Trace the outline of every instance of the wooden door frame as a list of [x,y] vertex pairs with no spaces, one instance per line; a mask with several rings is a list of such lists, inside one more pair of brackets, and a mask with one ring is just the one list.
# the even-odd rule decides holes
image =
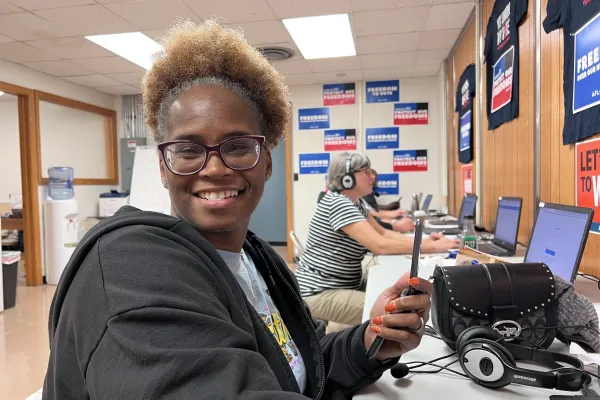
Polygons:
[[38,130],[37,106],[35,101],[34,90],[0,81],[0,91],[18,96],[18,104],[19,132],[22,194],[23,198],[23,232],[26,281],[27,286],[43,285],[43,277],[41,263],[42,250],[41,245],[38,190],[39,170],[39,138],[37,134]]
[[287,127],[284,140],[285,144],[286,184],[286,203],[287,235],[287,260],[290,264],[294,262],[294,252],[293,243],[291,240],[290,234],[293,230],[293,173],[292,162],[293,158],[292,149],[292,123],[290,122]]

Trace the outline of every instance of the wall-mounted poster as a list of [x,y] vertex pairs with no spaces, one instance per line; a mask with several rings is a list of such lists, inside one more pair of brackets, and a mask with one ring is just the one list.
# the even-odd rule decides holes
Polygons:
[[299,121],[299,130],[320,129],[326,129],[330,128],[330,111],[328,107],[322,107],[318,108],[298,109]]
[[398,103],[394,105],[394,125],[428,125],[428,103]]
[[300,154],[299,157],[300,170],[300,174],[326,174],[329,167],[330,157],[330,153],[308,153],[306,154]]
[[600,209],[599,205],[600,199],[600,139],[591,140],[577,143],[575,147],[576,149],[576,179],[575,183],[576,187],[576,206],[591,208],[594,210],[594,215],[590,230],[591,233],[600,234]]
[[342,105],[355,104],[356,96],[355,83],[344,83],[340,84],[329,84],[323,85],[323,106],[338,105]]
[[428,171],[427,149],[423,150],[397,150],[393,152],[393,172],[405,172]]
[[340,129],[336,130],[324,130],[324,151],[356,151],[356,129]]
[[600,12],[590,21],[574,34],[575,54],[575,73],[573,79],[573,113],[577,113],[600,104]]
[[365,138],[366,136],[366,150],[391,149],[397,149],[399,146],[399,127],[383,127],[381,128],[367,128]]
[[393,102],[399,102],[399,80],[389,80],[387,81],[378,81],[366,82],[366,103]]
[[378,174],[377,181],[377,192],[382,195],[399,195],[399,173],[390,173],[388,174]]
[[475,95],[475,64],[470,64],[463,72],[458,82],[455,101],[456,103],[455,111],[459,113],[459,124],[458,128],[459,148],[459,161],[464,164],[472,162],[473,156],[473,126],[472,121],[473,99]]
[[462,185],[463,195],[465,194],[469,194],[473,193],[472,167],[472,164],[468,164],[466,165],[462,165],[461,168],[461,173]]
[[494,77],[492,91],[492,97],[491,112],[494,113],[511,102],[513,90],[513,78],[514,56],[514,46],[511,46],[496,62],[493,67],[493,75]]

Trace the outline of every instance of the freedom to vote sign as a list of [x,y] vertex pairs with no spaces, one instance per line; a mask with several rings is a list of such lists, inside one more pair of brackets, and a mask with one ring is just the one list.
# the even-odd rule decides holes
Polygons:
[[491,112],[493,113],[510,103],[512,98],[513,80],[514,52],[514,46],[511,46],[498,60],[493,67],[493,80],[492,95]]
[[356,129],[340,129],[338,130],[325,130],[324,135],[324,151],[338,151],[349,150],[356,151]]
[[355,104],[356,94],[355,83],[347,83],[343,84],[329,84],[323,85],[323,105],[327,106],[330,105],[340,105]]
[[600,104],[600,14],[599,14],[581,28],[574,36],[575,53],[574,62],[573,105],[573,112],[574,114]]
[[390,80],[388,81],[378,81],[366,82],[366,103],[391,102],[399,102],[399,80]]
[[394,105],[394,125],[428,125],[428,103],[398,103]]
[[366,150],[389,149],[395,149],[399,147],[399,127],[386,127],[382,128],[366,128]]
[[470,137],[471,133],[471,129],[472,119],[471,111],[467,111],[460,119],[460,151],[466,150],[470,148],[471,141]]
[[377,192],[382,195],[399,195],[399,174],[395,173],[391,173],[389,174],[378,174],[377,183]]
[[576,206],[585,207],[594,209],[594,215],[590,230],[591,233],[600,234],[600,209],[599,205],[600,197],[600,138],[588,141],[576,143]]
[[393,172],[403,172],[428,171],[427,150],[424,150],[398,150],[393,152]]
[[330,157],[330,153],[311,153],[307,154],[299,154],[300,174],[326,174],[329,167]]
[[298,109],[299,117],[299,130],[320,129],[326,129],[330,128],[330,111],[328,107],[322,107],[318,108]]

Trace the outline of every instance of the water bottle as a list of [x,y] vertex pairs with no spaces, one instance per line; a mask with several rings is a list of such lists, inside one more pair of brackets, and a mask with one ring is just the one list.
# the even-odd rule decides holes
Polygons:
[[66,200],[74,197],[73,179],[74,175],[74,170],[70,167],[52,167],[48,169],[48,194],[51,199],[56,200]]
[[461,248],[468,247],[477,250],[477,236],[475,232],[473,216],[468,214],[464,219],[461,237]]
[[417,195],[418,194],[414,193],[412,195],[411,209],[411,213],[413,213],[419,209],[419,204],[418,200]]

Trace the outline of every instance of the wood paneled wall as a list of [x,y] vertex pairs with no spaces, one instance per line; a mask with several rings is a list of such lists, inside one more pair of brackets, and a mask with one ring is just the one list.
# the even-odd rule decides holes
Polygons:
[[[575,204],[575,152],[574,145],[562,146],[562,131],[564,123],[563,65],[563,32],[556,30],[547,35],[542,29],[541,36],[541,132],[540,142],[541,152],[540,158],[541,168],[541,201],[573,205]],[[581,272],[588,273],[600,277],[600,235],[590,234],[580,268]],[[542,0],[542,22],[546,15],[547,0]]]
[[455,92],[455,88],[453,76],[454,71],[452,57],[446,61],[447,83],[447,149],[448,153],[447,160],[448,182],[448,194],[447,201],[449,213],[455,215],[456,213],[455,195],[456,189],[454,184],[455,180],[457,152],[457,134],[456,129],[453,124],[455,117],[455,109],[454,104]]
[[[523,206],[518,239],[520,243],[527,244],[531,231],[534,218],[534,143],[535,121],[534,99],[535,33],[535,0],[530,0],[526,18],[519,27],[519,52],[520,56],[519,79],[519,117],[503,124],[494,130],[487,130],[488,122],[485,107],[486,101],[485,96],[486,90],[485,65],[482,65],[483,120],[482,133],[482,201],[483,224],[487,231],[494,232],[498,198],[502,196],[517,196],[523,198]],[[485,39],[488,22],[495,0],[482,0],[482,44]]]

